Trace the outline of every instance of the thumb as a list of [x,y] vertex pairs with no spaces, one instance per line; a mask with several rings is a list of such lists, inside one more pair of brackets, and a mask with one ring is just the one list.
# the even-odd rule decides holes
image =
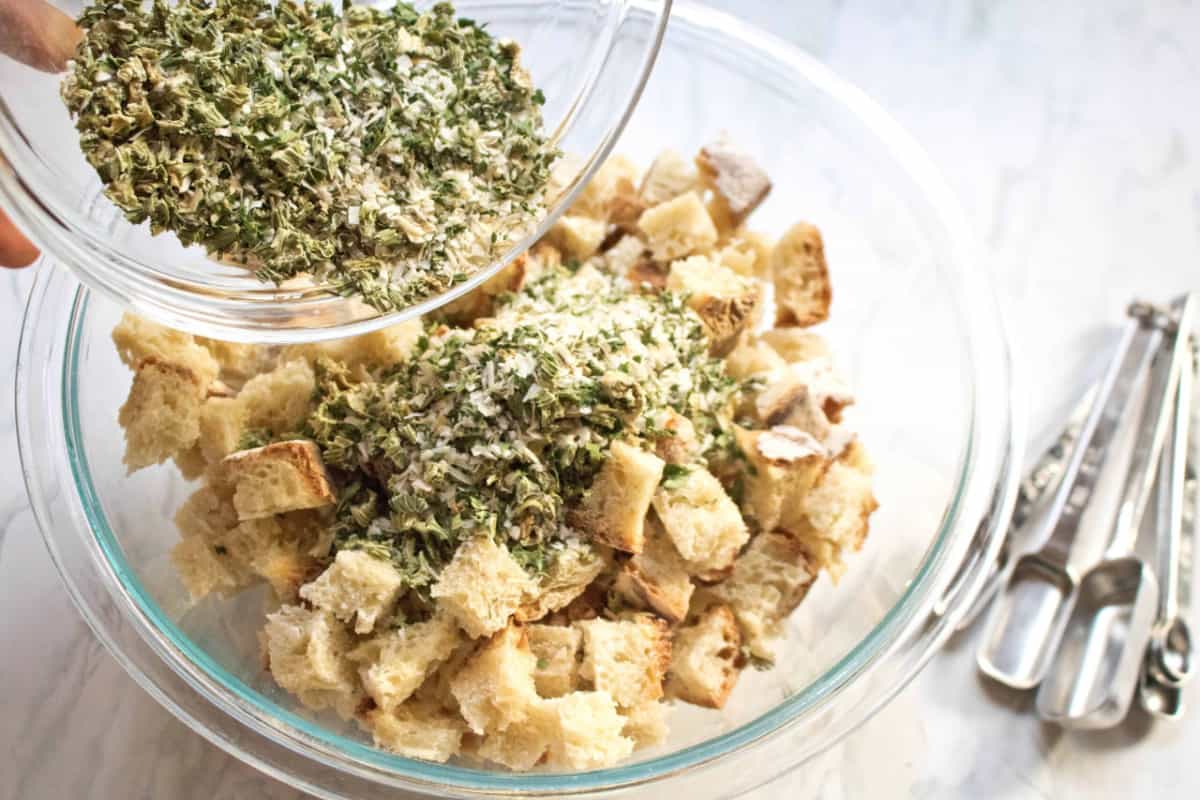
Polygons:
[[18,268],[28,266],[38,258],[39,252],[35,246],[19,232],[2,209],[0,209],[0,267]]

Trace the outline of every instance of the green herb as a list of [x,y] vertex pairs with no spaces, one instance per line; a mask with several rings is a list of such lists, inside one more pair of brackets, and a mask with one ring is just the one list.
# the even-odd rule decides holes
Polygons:
[[687,476],[691,472],[691,468],[687,466],[672,464],[666,464],[663,471],[663,475],[660,484],[667,489],[674,489],[680,487]]
[[536,668],[539,670],[544,670],[548,669],[549,665],[549,660],[543,657],[538,657],[536,664]]
[[555,152],[540,134],[542,95],[531,86],[515,44],[498,40],[444,2],[421,14],[405,2],[385,11],[343,2],[340,13],[328,3],[311,0],[152,0],[94,0],[78,21],[85,35],[61,92],[79,133],[82,150],[103,181],[106,194],[134,224],[149,221],[152,232],[173,231],[184,244],[202,244],[211,255],[253,268],[261,279],[278,283],[303,274],[383,310],[410,305],[463,281],[521,235],[536,215]]
[[467,330],[430,324],[409,360],[370,381],[353,383],[336,364],[318,364],[317,402],[302,432],[315,441],[344,486],[336,512],[335,547],[365,549],[395,563],[409,588],[424,593],[463,540],[483,534],[505,544],[518,562],[534,575],[547,572],[565,543],[579,540],[565,521],[565,510],[578,502],[608,456],[609,447],[615,439],[650,440],[665,434],[663,422],[672,412],[688,417],[706,451],[725,439],[721,422],[738,384],[725,375],[723,362],[709,356],[704,324],[677,294],[634,294],[624,280],[595,272],[556,270],[502,301],[495,317]]
[[245,450],[258,448],[270,443],[274,438],[270,430],[263,428],[248,428],[241,433],[238,441],[237,450]]

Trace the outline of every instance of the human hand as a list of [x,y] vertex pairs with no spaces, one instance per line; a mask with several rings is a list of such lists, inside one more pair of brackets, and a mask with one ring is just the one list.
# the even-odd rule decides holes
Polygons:
[[[62,72],[71,57],[82,35],[70,17],[42,0],[0,0],[0,52],[37,69],[49,72]],[[38,257],[38,251],[15,227],[0,208],[0,267],[25,267]]]

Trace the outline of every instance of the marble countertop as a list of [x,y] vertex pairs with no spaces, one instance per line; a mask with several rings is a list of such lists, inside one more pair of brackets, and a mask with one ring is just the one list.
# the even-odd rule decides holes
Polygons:
[[[784,4],[770,0],[726,0],[718,4],[814,52],[881,102],[922,141],[943,169],[971,218],[1010,321],[1016,350],[1028,383],[1031,442],[1044,444],[1055,420],[1099,368],[1094,349],[1112,339],[1112,321],[1134,293],[1156,300],[1200,284],[1200,107],[1195,100],[1200,74],[1200,5],[1184,2],[1039,2],[824,0]],[[95,641],[63,592],[36,530],[22,487],[11,414],[0,415],[0,711],[0,800],[56,798],[297,798],[300,794],[253,771],[191,733],[139,689]],[[1029,698],[988,686],[974,673],[974,637],[952,642],[908,689],[854,735],[802,769],[755,794],[757,798],[921,798],[1196,797],[1200,780],[1188,765],[1200,747],[1200,713],[1178,724],[1157,724],[1137,714],[1115,731],[1078,736],[1039,724],[1029,712]],[[27,272],[0,274],[0,374],[12,375],[21,309],[33,276]]]

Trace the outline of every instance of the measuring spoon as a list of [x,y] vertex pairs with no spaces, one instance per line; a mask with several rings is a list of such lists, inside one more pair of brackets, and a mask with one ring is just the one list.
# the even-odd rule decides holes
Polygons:
[[[1102,560],[1083,574],[1069,603],[1070,612],[1052,669],[1039,689],[1036,706],[1040,718],[1066,727],[1093,729],[1111,727],[1123,720],[1139,685],[1147,645],[1160,598],[1159,584],[1152,568],[1134,554],[1134,547],[1156,479],[1161,487],[1168,477],[1160,468],[1167,436],[1175,421],[1181,375],[1192,367],[1188,335],[1181,335],[1162,347],[1156,357],[1146,401],[1109,546]],[[1178,322],[1189,331],[1196,304],[1185,298]],[[1178,509],[1178,505],[1165,509],[1160,502],[1159,516]]]
[[1096,401],[1090,412],[1034,540],[1045,542],[1038,551],[1020,556],[993,607],[977,658],[979,669],[993,679],[1017,689],[1031,689],[1039,684],[1048,668],[1065,623],[1069,605],[1067,601],[1075,589],[1075,572],[1070,565],[1070,554],[1084,510],[1093,493],[1111,443],[1162,336],[1160,329],[1143,324],[1144,308],[1130,309],[1135,318],[1128,325],[1097,393]]

